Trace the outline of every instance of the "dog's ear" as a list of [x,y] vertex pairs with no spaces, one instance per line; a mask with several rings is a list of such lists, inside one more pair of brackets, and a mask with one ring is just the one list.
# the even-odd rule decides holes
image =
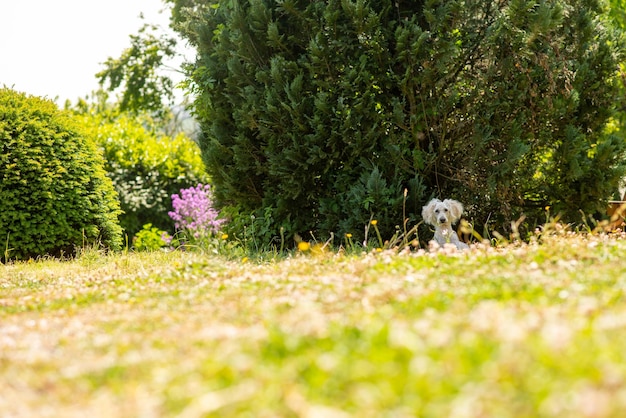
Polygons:
[[459,202],[455,200],[450,199],[446,199],[443,203],[447,205],[449,208],[451,215],[451,217],[455,220],[461,219],[460,218],[464,209],[462,204]]
[[430,201],[426,206],[423,206],[422,211],[422,216],[426,224],[434,225],[438,222],[434,219],[434,209],[437,204],[440,203],[440,200],[435,198]]

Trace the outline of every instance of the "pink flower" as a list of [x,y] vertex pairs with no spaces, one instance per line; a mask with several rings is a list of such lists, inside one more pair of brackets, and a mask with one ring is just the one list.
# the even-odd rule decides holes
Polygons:
[[218,219],[219,213],[213,206],[212,195],[209,185],[198,184],[195,188],[182,189],[179,194],[172,195],[172,203],[174,210],[168,213],[170,217],[175,223],[177,230],[183,231],[188,233],[195,238],[200,238],[204,236],[217,233],[221,225],[226,221],[223,219]]

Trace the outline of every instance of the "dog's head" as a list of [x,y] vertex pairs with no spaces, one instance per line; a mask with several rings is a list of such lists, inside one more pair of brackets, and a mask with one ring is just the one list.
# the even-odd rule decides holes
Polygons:
[[449,199],[442,201],[438,199],[432,199],[427,205],[422,208],[422,216],[427,224],[438,226],[449,225],[459,220],[463,212],[463,205],[457,201]]

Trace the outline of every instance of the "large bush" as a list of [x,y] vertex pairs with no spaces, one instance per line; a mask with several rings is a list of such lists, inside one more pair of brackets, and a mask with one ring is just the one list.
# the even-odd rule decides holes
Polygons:
[[81,121],[103,151],[105,158],[105,168],[119,195],[123,213],[120,217],[120,222],[127,235],[131,237],[142,229],[143,225],[150,223],[156,228],[173,231],[173,223],[167,213],[172,210],[172,195],[178,193],[182,189],[209,181],[203,164],[197,144],[185,134],[180,133],[172,137],[161,133],[155,120],[145,115],[112,114],[103,112],[84,112]]
[[119,205],[115,191],[103,168],[103,159],[97,148],[82,131],[70,113],[59,110],[52,101],[26,95],[3,87],[0,91],[0,175],[0,238],[3,249],[3,258],[22,259],[49,254],[55,256],[72,254],[76,248],[86,245],[101,245],[113,249],[119,249],[121,245],[121,229],[118,222]]
[[[621,46],[602,17],[602,2],[583,0],[527,1],[523,0],[369,1],[331,0],[322,2],[245,0],[210,3],[185,0],[172,1],[179,28],[198,50],[197,61],[190,68],[190,84],[195,94],[195,111],[204,131],[201,145],[218,204],[236,215],[232,225],[245,226],[251,212],[262,221],[267,235],[277,235],[281,226],[289,234],[314,232],[318,237],[360,231],[370,218],[377,218],[382,232],[389,235],[405,216],[417,221],[420,208],[432,195],[461,200],[477,226],[496,222],[498,230],[525,214],[530,225],[545,219],[544,207],[549,206],[567,221],[581,221],[581,213],[596,214],[615,189],[624,171],[625,140],[605,133],[614,97],[613,80]],[[405,204],[402,190],[409,190]]]

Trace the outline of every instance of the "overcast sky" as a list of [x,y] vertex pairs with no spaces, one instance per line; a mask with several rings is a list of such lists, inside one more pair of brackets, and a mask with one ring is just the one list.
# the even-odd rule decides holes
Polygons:
[[158,24],[167,27],[169,13],[158,13],[165,7],[161,0],[0,0],[0,86],[6,86],[31,94],[56,99],[61,106],[67,98],[73,102],[80,97],[84,97],[99,86],[95,74],[103,69],[102,63],[109,57],[119,57],[124,48],[130,46],[129,35],[136,34],[143,22],[139,17],[140,13],[144,14],[146,22]]

